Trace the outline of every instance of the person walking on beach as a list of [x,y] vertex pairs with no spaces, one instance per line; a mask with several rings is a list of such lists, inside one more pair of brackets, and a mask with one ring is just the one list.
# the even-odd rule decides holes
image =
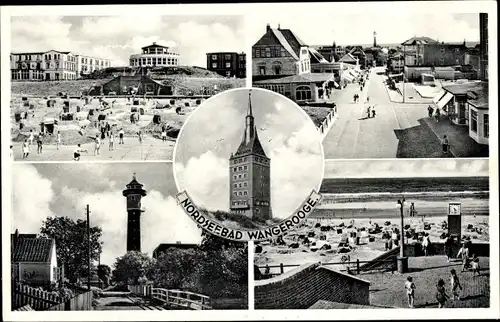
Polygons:
[[371,109],[372,114],[372,118],[375,118],[376,115],[375,106],[372,106],[372,111]]
[[410,208],[410,217],[415,217],[415,207],[414,202],[412,202]]
[[436,299],[438,302],[438,308],[444,308],[444,306],[449,297],[446,293],[445,287],[445,283],[443,279],[439,279],[437,286]]
[[42,133],[39,133],[37,137],[37,154],[41,154],[42,152],[42,143],[43,145],[42,138]]
[[33,145],[34,137],[33,130],[30,130],[30,132],[28,140],[29,145]]
[[434,112],[434,110],[431,106],[430,104],[428,107],[428,114],[429,118],[431,118]]
[[463,272],[468,268],[469,264],[469,250],[464,243],[457,254],[457,257],[461,257],[462,259],[462,272]]
[[427,256],[428,256],[428,251],[429,241],[428,236],[424,236],[423,239],[422,244],[422,248],[424,252],[424,255]]
[[462,287],[461,285],[455,269],[451,269],[450,274],[451,272],[451,279],[450,279],[453,297],[454,300],[460,300],[460,297],[459,290],[462,291]]
[[367,118],[370,118],[371,116],[371,108],[372,107],[368,106],[367,111]]
[[124,144],[124,131],[122,127],[119,132],[119,144]]
[[142,136],[142,132],[140,131],[139,130],[137,134],[138,134],[139,143],[142,144],[143,137]]
[[371,102],[370,101],[370,99],[368,95],[367,97],[367,103]]
[[447,261],[450,262],[450,258],[452,257],[452,240],[448,234],[446,234],[444,242],[444,252],[447,258]]
[[114,149],[114,132],[112,131],[110,131],[109,136],[109,151],[115,150]]
[[99,155],[99,153],[101,141],[98,135],[96,135],[94,149],[94,156]]
[[56,145],[56,149],[59,150],[59,146],[61,143],[61,135],[59,131],[57,132]]
[[405,283],[405,289],[407,294],[408,300],[408,306],[411,308],[415,307],[414,306],[414,299],[415,291],[416,287],[411,276],[409,276],[408,275],[407,280]]
[[165,127],[162,127],[161,137],[163,142],[166,142],[167,138],[167,134],[166,129]]
[[444,154],[447,155],[449,152],[449,145],[450,147],[449,141],[447,135],[444,135],[443,138],[442,143],[441,141],[442,145],[442,149]]
[[22,147],[23,155],[23,159],[26,159],[28,157],[30,150],[30,146],[28,140],[29,139],[25,139],[25,141],[23,143]]

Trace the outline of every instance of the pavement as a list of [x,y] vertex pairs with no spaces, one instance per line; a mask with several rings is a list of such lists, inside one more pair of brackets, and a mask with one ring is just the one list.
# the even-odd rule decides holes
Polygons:
[[93,310],[99,311],[110,310],[165,310],[163,307],[151,304],[148,300],[142,298],[134,295],[132,295],[128,292],[112,292],[118,294],[106,294],[102,297],[96,298],[94,301]]
[[[172,160],[175,141],[171,140],[164,142],[147,135],[144,135],[142,144],[140,144],[137,137],[124,137],[124,145],[118,144],[118,138],[115,139],[114,150],[109,151],[109,141],[104,138],[98,155],[94,155],[94,143],[81,144],[81,147],[89,152],[81,154],[80,161],[122,160]],[[13,143],[14,161],[25,161],[29,162],[36,161],[73,161],[73,153],[77,145],[60,145],[58,151],[55,145],[44,145],[41,155],[37,153],[37,148],[36,143],[30,147],[30,153],[27,159],[22,159],[22,142]]]
[[[341,90],[334,100],[337,105],[337,119],[330,129],[323,141],[324,150],[326,159],[390,158],[401,157],[408,157],[403,153],[398,153],[399,149],[410,150],[415,138],[409,142],[405,141],[401,142],[411,146],[401,147],[398,137],[398,131],[421,126],[418,120],[427,116],[427,106],[422,104],[394,104],[389,98],[384,81],[383,67],[372,69],[369,82],[363,92],[359,92],[359,85],[349,84],[346,89]],[[428,129],[424,129],[417,137],[418,141],[425,141],[421,144],[427,145],[429,140],[436,140],[435,134]],[[375,106],[376,118],[366,118],[366,110],[368,105]],[[360,93],[360,103],[354,103],[352,98],[355,93]],[[434,153],[441,148],[439,140],[432,142],[435,149]],[[366,94],[371,98],[369,103],[365,102]],[[427,140],[420,139],[423,135]],[[418,157],[428,157],[426,154]]]
[[436,284],[441,277],[445,282],[446,293],[451,297],[450,276],[450,269],[456,270],[463,289],[460,295],[462,300],[455,300],[451,299],[446,302],[445,308],[484,308],[490,306],[490,280],[489,258],[485,257],[479,257],[481,270],[479,275],[473,276],[471,271],[461,272],[461,261],[456,261],[448,262],[445,256],[431,256],[427,257],[409,257],[409,264],[410,272],[405,274],[395,273],[373,273],[360,275],[360,278],[371,282],[370,289],[370,305],[387,306],[402,308],[408,308],[406,292],[404,286],[406,280],[408,276],[412,277],[416,287],[414,308],[437,308],[437,302],[435,298],[436,290]]

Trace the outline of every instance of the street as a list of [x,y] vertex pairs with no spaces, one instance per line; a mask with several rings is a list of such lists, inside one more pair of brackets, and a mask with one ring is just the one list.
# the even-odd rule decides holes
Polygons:
[[107,310],[165,310],[163,307],[149,303],[150,302],[142,298],[129,293],[130,292],[103,292],[101,297],[95,299],[94,310],[98,311]]
[[[358,84],[350,84],[334,98],[338,108],[338,117],[323,141],[325,159],[389,158],[402,157],[408,157],[406,150],[417,149],[419,145],[431,146],[432,150],[424,154],[433,154],[440,153],[440,142],[434,134],[429,130],[420,131],[422,126],[418,120],[427,117],[427,104],[399,104],[391,102],[384,83],[383,67],[377,67],[372,69],[366,88],[361,92]],[[367,106],[375,106],[376,118],[367,118]],[[404,136],[418,129],[418,135],[407,140],[400,140]],[[353,96],[357,92],[360,96],[359,103],[353,103]],[[371,101],[366,102],[367,95]],[[428,155],[422,155],[418,157],[428,157]],[[430,139],[432,144],[428,145]]]
[[[109,151],[109,143],[108,139],[104,139],[100,148],[99,155],[94,155],[94,143],[81,144],[82,149],[88,151],[81,154],[80,161],[123,160],[171,160],[172,158],[175,141],[169,140],[162,142],[161,140],[145,135],[143,138],[142,146],[139,142],[137,137],[124,137],[124,145],[118,144],[118,138],[115,139],[113,151]],[[44,145],[41,155],[37,153],[37,148],[36,143],[30,146],[30,152],[27,159],[22,159],[22,142],[15,142],[13,147],[14,157],[14,161],[69,161],[73,160],[73,153],[77,146],[75,145],[60,145],[58,151],[55,145]]]

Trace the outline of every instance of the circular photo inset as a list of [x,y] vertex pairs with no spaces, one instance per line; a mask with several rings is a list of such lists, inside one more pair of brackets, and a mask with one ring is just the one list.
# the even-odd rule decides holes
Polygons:
[[202,228],[218,236],[239,241],[272,239],[299,225],[312,211],[321,198],[318,192],[324,174],[324,157],[320,134],[307,114],[297,105],[286,97],[267,90],[254,88],[229,90],[210,98],[197,108],[186,121],[179,134],[174,152],[174,176],[178,190],[177,200],[186,213]]

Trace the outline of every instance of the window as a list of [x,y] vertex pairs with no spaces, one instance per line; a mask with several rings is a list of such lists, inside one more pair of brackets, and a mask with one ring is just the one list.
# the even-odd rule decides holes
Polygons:
[[238,195],[237,192],[234,192],[234,195],[237,196]]
[[246,196],[247,195],[247,191],[244,191],[243,194],[244,195]]
[[298,86],[296,90],[296,100],[300,101],[305,100],[311,100],[312,94],[311,90],[309,86]]
[[217,60],[217,55],[213,55],[211,56],[212,60]]
[[249,169],[247,168],[249,167],[245,165],[243,168],[245,170]]
[[473,132],[477,133],[478,126],[477,121],[477,111],[473,110],[471,110],[471,115],[470,128]]
[[226,77],[231,77],[231,72],[230,71],[226,71]]
[[226,60],[231,60],[232,56],[231,58],[231,54],[226,54],[225,57]]
[[225,64],[226,68],[231,68],[231,63],[230,62],[226,62]]
[[235,166],[233,169],[233,172],[236,172],[237,170],[237,168]]
[[242,177],[242,175],[240,173],[238,176],[238,179],[241,179]]
[[270,56],[271,58],[271,50],[268,46],[266,49],[265,47],[265,57],[269,58]]
[[235,174],[233,177],[236,181],[237,177]]
[[238,170],[241,171],[242,169],[241,165],[240,167],[239,165]]
[[247,187],[247,182],[244,182],[243,186],[246,187]]
[[444,65],[444,58],[440,58],[439,60],[439,64],[442,65]]
[[440,50],[443,55],[445,52],[445,48],[443,47],[441,47],[441,50]]
[[485,138],[489,138],[489,114],[484,114],[483,119],[483,128],[484,136]]
[[282,63],[280,62],[273,62],[272,67],[272,69],[275,75],[279,75],[282,74]]
[[460,52],[460,49],[459,48],[455,48],[455,52],[458,53]]
[[245,172],[243,175],[243,178],[247,178],[247,174]]

